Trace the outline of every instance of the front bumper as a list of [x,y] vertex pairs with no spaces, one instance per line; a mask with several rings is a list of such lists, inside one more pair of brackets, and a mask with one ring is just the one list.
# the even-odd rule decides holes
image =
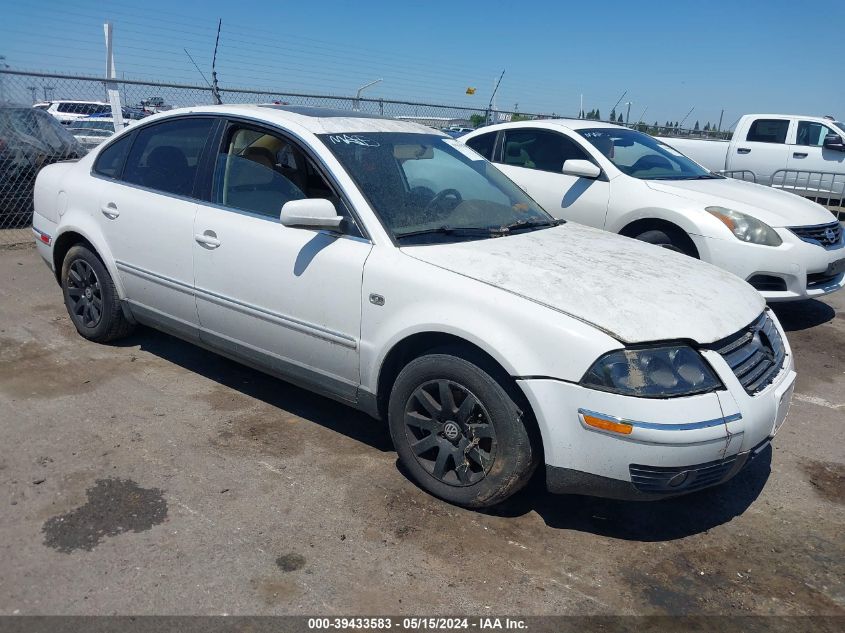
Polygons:
[[[799,300],[822,296],[837,291],[845,285],[845,272],[828,279],[824,274],[830,264],[845,258],[845,241],[841,240],[837,246],[827,248],[801,240],[787,228],[775,228],[784,242],[779,246],[773,247],[746,243],[736,239],[723,239],[691,234],[701,259],[724,269],[755,285],[768,302]],[[762,288],[754,283],[755,278],[774,282],[778,289],[773,289],[771,282]]]
[[[724,482],[739,472],[752,456],[763,450],[780,427],[788,411],[796,376],[791,352],[784,336],[786,355],[780,371],[766,388],[752,396],[747,393],[722,357],[717,352],[706,350],[702,352],[727,389],[688,397],[663,399],[637,398],[588,389],[579,385],[550,379],[527,379],[518,381],[533,408],[543,438],[548,486],[552,492],[582,494],[628,499],[654,499],[680,495]],[[583,410],[599,412],[610,418],[631,422],[631,434],[623,435],[586,426],[583,417]]]

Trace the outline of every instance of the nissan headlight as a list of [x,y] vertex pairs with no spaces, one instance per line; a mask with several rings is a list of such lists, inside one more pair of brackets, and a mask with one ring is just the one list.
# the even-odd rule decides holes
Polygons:
[[709,206],[704,209],[721,221],[738,239],[745,242],[770,246],[778,246],[782,244],[782,240],[775,230],[763,222],[749,215],[730,209],[718,206]]
[[677,397],[710,391],[721,386],[721,382],[699,353],[688,346],[680,345],[640,349],[627,349],[610,352],[599,358],[587,372],[580,382],[582,386],[629,396],[653,398]]

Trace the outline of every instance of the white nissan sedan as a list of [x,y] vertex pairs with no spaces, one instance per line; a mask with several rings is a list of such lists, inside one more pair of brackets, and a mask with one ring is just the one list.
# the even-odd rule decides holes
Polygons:
[[649,242],[720,266],[747,281],[772,302],[818,297],[841,289],[845,283],[845,239],[842,226],[826,208],[791,193],[714,174],[661,141],[643,133],[615,125],[588,120],[557,119],[508,123],[482,128],[459,139],[491,160],[551,215]]
[[518,491],[541,463],[551,491],[651,500],[695,491],[730,479],[770,442],[787,414],[795,378],[792,354],[780,325],[755,289],[733,275],[688,257],[576,224],[560,224],[479,154],[441,133],[416,124],[329,110],[272,106],[214,106],[185,109],[154,116],[117,135],[79,161],[43,168],[36,183],[34,225],[38,250],[60,283],[69,315],[81,336],[100,343],[127,335],[137,323],[160,329],[387,420],[401,463],[420,486],[443,499],[469,507],[491,506]]

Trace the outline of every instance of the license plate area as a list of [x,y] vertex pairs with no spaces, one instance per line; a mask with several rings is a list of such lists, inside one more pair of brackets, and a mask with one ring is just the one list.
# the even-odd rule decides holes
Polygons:
[[845,257],[829,264],[825,272],[825,276],[835,276],[845,272]]

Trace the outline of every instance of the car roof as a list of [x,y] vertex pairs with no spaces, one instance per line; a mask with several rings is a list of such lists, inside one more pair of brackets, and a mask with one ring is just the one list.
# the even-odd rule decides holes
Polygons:
[[225,115],[238,115],[273,123],[293,123],[301,126],[315,134],[329,134],[371,132],[404,132],[448,136],[439,131],[413,122],[403,121],[355,111],[305,106],[286,106],[271,104],[250,105],[240,104],[225,104],[213,106],[199,106],[175,109],[155,115],[156,120],[187,113]]
[[556,119],[538,119],[515,122],[510,122],[491,125],[476,129],[475,132],[490,131],[520,127],[549,128],[549,129],[562,128],[573,130],[603,128],[629,129],[624,126],[594,120],[584,119],[554,118]]

